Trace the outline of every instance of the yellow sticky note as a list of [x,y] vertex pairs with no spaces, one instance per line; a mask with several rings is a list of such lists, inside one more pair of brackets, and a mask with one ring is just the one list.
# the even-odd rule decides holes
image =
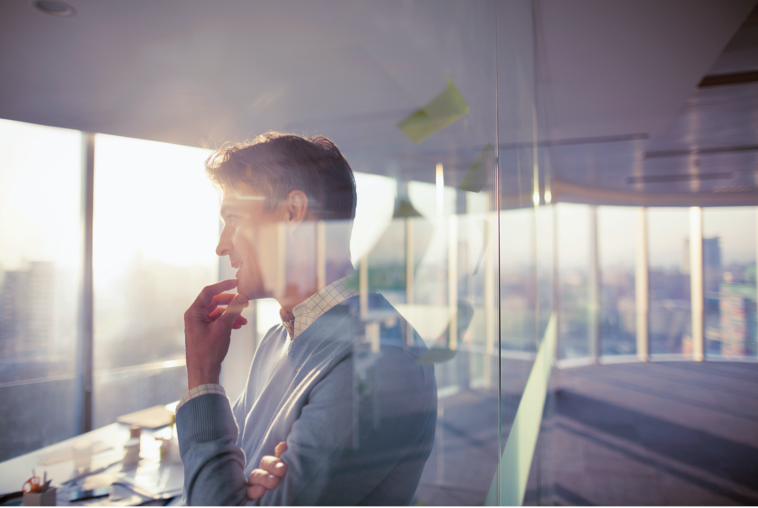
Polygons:
[[489,175],[494,169],[494,153],[492,145],[488,143],[478,155],[473,163],[470,167],[466,175],[458,187],[461,190],[472,192],[480,192],[487,183]]
[[437,96],[424,107],[416,111],[398,123],[398,128],[405,133],[412,142],[418,144],[442,129],[469,113],[469,108],[464,99],[452,80],[448,78],[448,86]]

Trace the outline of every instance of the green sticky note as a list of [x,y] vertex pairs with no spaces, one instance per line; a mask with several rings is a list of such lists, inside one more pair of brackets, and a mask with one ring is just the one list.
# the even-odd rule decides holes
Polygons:
[[407,198],[399,198],[396,202],[395,210],[393,214],[393,219],[402,218],[406,218],[421,217],[421,215]]
[[469,113],[469,108],[464,99],[452,80],[448,78],[448,85],[444,91],[422,108],[416,111],[404,119],[397,125],[400,130],[404,132],[413,143],[417,144]]
[[461,191],[480,192],[487,183],[489,175],[494,170],[494,151],[492,146],[488,143],[480,152],[473,163],[462,181],[458,187]]
[[435,348],[431,348],[426,351],[421,357],[417,359],[416,363],[419,364],[438,363],[442,363],[451,360],[456,354],[456,350],[445,349]]

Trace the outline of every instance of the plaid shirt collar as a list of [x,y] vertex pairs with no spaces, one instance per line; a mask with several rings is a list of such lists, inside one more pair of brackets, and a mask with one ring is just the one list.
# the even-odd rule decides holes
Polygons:
[[350,287],[348,283],[349,277],[344,277],[328,285],[293,308],[292,312],[288,312],[283,309],[280,310],[280,314],[284,327],[286,328],[291,339],[295,339],[301,334],[314,322],[321,316],[336,305],[358,294],[358,290]]

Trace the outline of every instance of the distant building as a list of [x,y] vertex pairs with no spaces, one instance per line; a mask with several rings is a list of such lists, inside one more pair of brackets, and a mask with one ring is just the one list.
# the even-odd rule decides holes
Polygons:
[[[704,281],[704,291],[717,293],[722,279],[722,265],[721,256],[720,237],[703,238],[703,259]],[[682,272],[690,274],[690,239],[684,240],[684,246],[682,260]]]
[[733,356],[740,357],[755,354],[756,316],[756,289],[754,285],[740,284],[723,284],[721,288],[720,309],[720,322],[721,354],[725,356]]
[[619,318],[619,327],[624,333],[631,334],[635,334],[636,328],[636,302],[634,298],[628,297],[619,297],[617,304],[617,310]]
[[704,290],[707,292],[718,292],[722,277],[722,265],[720,241],[720,236],[708,239],[703,239],[703,256],[704,278]]
[[670,300],[656,300],[651,302],[649,313],[649,321],[650,333],[656,335],[668,336],[681,335],[685,330],[690,318],[690,302],[686,300]]
[[28,351],[45,350],[52,345],[54,336],[55,268],[52,262],[30,262],[28,270],[5,271],[0,296],[0,348],[5,356]]

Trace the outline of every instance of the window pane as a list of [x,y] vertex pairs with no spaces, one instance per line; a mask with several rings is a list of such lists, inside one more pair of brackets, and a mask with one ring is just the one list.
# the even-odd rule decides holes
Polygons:
[[589,355],[589,331],[588,327],[589,315],[588,300],[589,296],[588,275],[590,255],[590,207],[585,205],[557,203],[558,259],[560,292],[559,313],[559,342],[561,350],[560,357],[565,359],[572,358],[585,357]]
[[601,313],[600,317],[601,355],[623,355],[636,354],[635,252],[636,254],[635,233],[638,227],[638,216],[637,209],[632,207],[598,207],[598,239],[601,291]]
[[204,174],[203,163],[209,152],[201,149],[98,134],[95,147],[94,273],[95,296],[94,379],[94,427],[112,423],[117,416],[143,408],[178,400],[186,390],[186,371],[184,367],[184,333],[183,314],[204,286],[218,280],[218,259],[214,251],[218,236],[218,195]]
[[756,207],[731,207],[727,208],[703,208],[703,222],[704,238],[703,253],[705,296],[705,335],[707,346],[706,353],[713,356],[737,357],[756,356],[758,349],[756,345]]
[[3,431],[0,437],[0,461],[19,455],[73,436],[75,421],[75,372],[74,353],[77,339],[78,277],[82,253],[82,240],[80,228],[81,132],[0,120],[0,216],[0,323],[0,427]]
[[648,208],[649,283],[649,306],[650,350],[651,354],[692,354],[691,325],[691,305],[689,259],[689,235],[690,213],[688,208]]
[[534,238],[534,211],[531,207],[513,210],[504,210],[500,212],[501,237],[500,253],[501,273],[501,319],[502,349],[508,351],[536,351],[535,339],[536,335],[535,311],[536,305]]

